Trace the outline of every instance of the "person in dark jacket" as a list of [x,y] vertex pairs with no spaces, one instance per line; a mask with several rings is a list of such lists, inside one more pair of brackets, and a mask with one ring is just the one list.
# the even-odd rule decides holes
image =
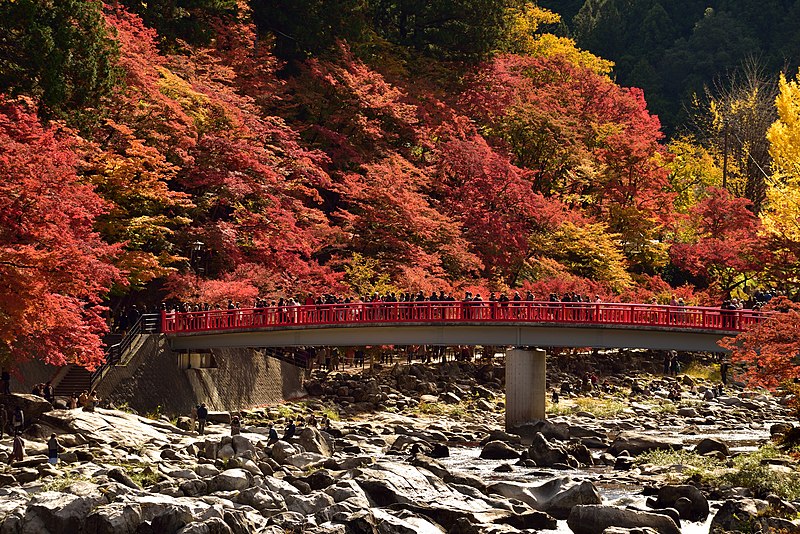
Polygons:
[[203,436],[208,416],[208,409],[204,403],[197,409],[198,427],[198,433]]

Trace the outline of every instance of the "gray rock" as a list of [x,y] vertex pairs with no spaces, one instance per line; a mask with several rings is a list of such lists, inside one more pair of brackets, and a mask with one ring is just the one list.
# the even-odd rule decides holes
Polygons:
[[272,445],[271,455],[274,460],[280,464],[284,464],[286,459],[291,456],[301,452],[291,444],[282,440],[280,440]]
[[610,527],[636,528],[643,527],[651,528],[662,534],[680,534],[680,530],[673,520],[668,516],[605,505],[577,505],[570,511],[567,521],[569,528],[576,534],[596,534],[605,530]]
[[139,525],[142,523],[142,513],[141,508],[137,503],[124,502],[116,502],[100,506],[93,511],[86,519],[85,531],[95,534],[135,534]]
[[81,495],[75,495],[57,492],[44,492],[34,495],[29,502],[23,521],[23,532],[82,532],[84,522],[89,514],[97,507],[108,503],[107,498],[97,490],[97,486],[92,485],[94,491],[85,492]]
[[237,468],[238,469],[229,469],[212,478],[209,482],[208,486],[209,492],[224,491],[240,491],[248,488],[252,481],[252,475],[245,470]]
[[720,452],[726,457],[731,455],[727,444],[720,440],[712,438],[703,438],[695,447],[694,452],[698,454],[703,455],[714,452]]
[[187,480],[179,486],[180,491],[185,495],[189,497],[196,497],[201,496],[206,494],[208,490],[208,484],[205,480],[196,479],[194,480]]
[[[660,488],[655,505],[658,508],[674,508],[679,511],[681,519],[685,519],[691,521],[698,521],[707,517],[709,513],[709,505],[707,499],[699,489],[694,486],[688,485],[670,485]],[[681,499],[686,499],[686,502],[678,504]]]
[[190,523],[178,530],[176,534],[235,534],[228,524],[221,518],[216,517],[203,521]]
[[598,491],[589,481],[575,482],[566,477],[552,479],[539,485],[507,481],[498,482],[489,486],[486,492],[496,494],[523,502],[535,510],[544,511],[557,518],[562,519],[566,518],[572,508],[577,505],[584,504],[600,504],[602,499]]
[[500,441],[489,441],[483,448],[480,454],[480,458],[487,459],[514,459],[520,457],[520,453],[516,451],[504,442]]
[[296,495],[286,497],[286,505],[289,511],[297,512],[306,515],[312,515],[317,513],[334,504],[333,498],[323,492],[320,492],[309,495]]
[[567,465],[577,467],[578,463],[576,459],[569,454],[563,447],[554,444],[548,441],[542,433],[535,433],[532,439],[532,443],[528,450],[528,457],[532,460],[539,466],[552,466],[556,464]]
[[282,512],[287,511],[287,507],[284,498],[278,493],[266,490],[260,487],[254,487],[237,493],[234,499],[236,503],[244,504],[250,506],[255,509],[262,515],[266,517]]
[[306,451],[330,457],[333,451],[333,441],[329,434],[321,432],[316,428],[312,427],[306,427],[298,434],[297,441]]
[[761,512],[766,510],[768,506],[767,502],[754,499],[739,499],[725,501],[717,512],[712,520],[710,530],[710,534],[721,534],[727,532],[755,532],[760,530],[760,518]]
[[612,443],[607,451],[612,455],[617,456],[623,451],[627,451],[631,456],[635,456],[651,450],[678,450],[682,448],[682,444],[678,440],[674,439],[646,435],[633,432],[622,432]]
[[305,452],[296,454],[286,458],[284,463],[302,469],[306,469],[317,464],[322,464],[326,459],[326,457],[322,455],[310,452]]
[[[26,426],[41,420],[43,414],[53,411],[53,406],[43,398],[36,395],[16,393],[11,393],[13,394],[0,396],[0,402],[11,409],[20,406],[24,414]],[[64,410],[57,410],[56,415]]]

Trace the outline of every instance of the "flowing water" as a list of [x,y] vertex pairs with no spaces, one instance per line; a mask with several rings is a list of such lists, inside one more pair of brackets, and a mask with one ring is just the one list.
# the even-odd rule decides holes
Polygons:
[[[587,480],[593,483],[603,498],[604,503],[621,506],[632,506],[646,511],[645,498],[641,493],[643,485],[630,482],[627,473],[605,466],[566,471],[540,468],[527,468],[514,465],[512,472],[501,473],[495,472],[495,468],[510,461],[506,460],[488,460],[479,458],[481,447],[461,447],[451,446],[450,457],[439,461],[452,471],[468,473],[479,477],[488,483],[496,481],[512,481],[528,483],[542,484],[551,478],[567,476],[575,480]],[[705,433],[688,436],[681,433],[684,427],[666,427],[658,430],[659,435],[666,437],[681,437],[687,446],[706,438],[717,438],[727,443],[732,452],[743,452],[756,449],[757,444],[769,439],[769,429],[771,422],[756,424],[747,429],[735,428],[714,428]],[[681,521],[681,530],[683,534],[708,534],[713,516],[721,503],[712,501],[710,516],[702,522]],[[545,533],[572,534],[565,521],[558,521],[557,530],[541,531]]]

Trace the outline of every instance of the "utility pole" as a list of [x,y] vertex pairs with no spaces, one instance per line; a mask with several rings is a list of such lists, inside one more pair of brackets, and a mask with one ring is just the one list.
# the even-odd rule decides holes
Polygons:
[[723,123],[724,131],[724,150],[723,163],[722,186],[723,189],[727,189],[727,176],[728,154],[729,123],[727,118],[725,118]]

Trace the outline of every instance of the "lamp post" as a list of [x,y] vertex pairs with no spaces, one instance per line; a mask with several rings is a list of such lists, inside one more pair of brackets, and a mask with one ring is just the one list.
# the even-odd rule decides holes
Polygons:
[[195,295],[199,294],[199,275],[204,269],[198,265],[202,262],[202,255],[204,243],[200,241],[196,241],[191,244],[190,255],[190,267],[194,273],[195,281]]

